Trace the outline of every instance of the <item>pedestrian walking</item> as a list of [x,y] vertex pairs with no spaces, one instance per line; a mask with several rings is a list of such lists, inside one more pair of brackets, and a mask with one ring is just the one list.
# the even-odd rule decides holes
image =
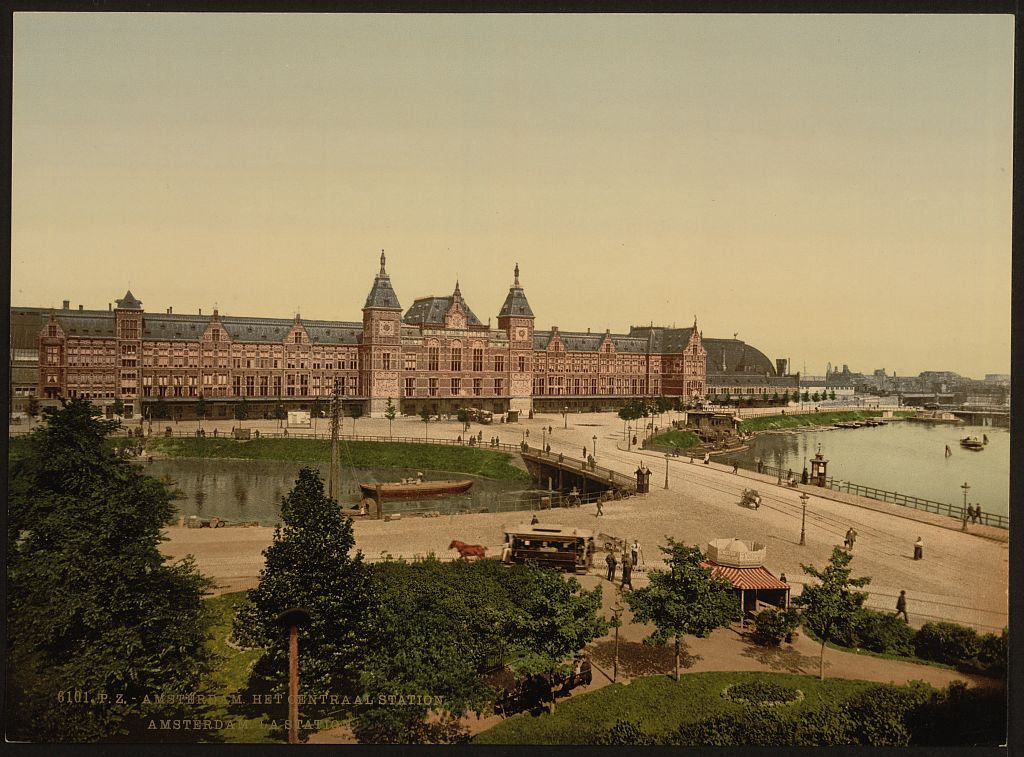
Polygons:
[[534,513],[531,519],[531,525],[535,525],[535,524],[539,523],[539,519],[535,513]]
[[552,426],[549,425],[548,430],[548,434],[551,435],[553,431]]
[[786,576],[784,572],[780,574],[780,576],[779,580],[783,583],[788,583]]
[[614,582],[617,562],[614,552],[609,552],[606,557],[607,571],[607,580],[610,582]]
[[738,465],[735,461],[733,464],[733,468],[732,472],[733,474],[737,474],[738,470]]
[[710,461],[710,453],[705,453],[704,459],[703,462],[705,465],[709,465]]
[[907,613],[907,609],[906,594],[905,590],[901,590],[896,605],[896,615],[898,618],[901,614],[905,622],[909,624],[909,619]]
[[852,550],[854,542],[854,531],[851,526],[845,534],[844,543],[844,547],[848,550]]
[[919,560],[923,559],[923,539],[919,536],[914,545],[914,560]]
[[596,501],[596,517],[599,517],[603,515],[602,499],[599,497]]
[[632,591],[633,587],[631,581],[632,566],[628,558],[624,558],[622,566],[622,578],[620,587],[623,591],[628,585]]
[[761,505],[761,498],[759,494],[757,494],[756,496],[755,494],[753,501],[755,511],[756,510],[758,510]]
[[763,470],[763,464],[762,460],[758,457],[755,461],[758,474],[761,474]]
[[582,456],[585,462],[587,459],[588,455],[588,451],[586,446],[584,445],[582,449]]
[[980,507],[980,503],[975,503],[975,516],[979,525],[982,520],[982,511]]

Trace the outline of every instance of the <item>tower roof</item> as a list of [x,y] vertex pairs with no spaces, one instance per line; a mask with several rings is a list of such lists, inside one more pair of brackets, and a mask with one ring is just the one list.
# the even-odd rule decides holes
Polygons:
[[363,310],[373,308],[401,310],[401,306],[393,289],[388,275],[385,268],[386,261],[383,249],[380,258],[381,268],[366,299]]
[[514,271],[514,282],[499,312],[499,317],[510,316],[520,316],[533,318],[534,314],[528,302],[522,287],[519,282],[519,267],[517,262]]
[[129,289],[123,298],[116,300],[117,307],[120,309],[141,309],[142,302],[136,299]]

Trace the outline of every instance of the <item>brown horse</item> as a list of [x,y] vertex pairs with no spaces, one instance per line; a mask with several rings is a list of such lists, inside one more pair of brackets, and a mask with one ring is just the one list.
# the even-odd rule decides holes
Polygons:
[[458,540],[453,540],[448,549],[454,549],[458,551],[460,558],[465,559],[470,557],[485,558],[486,548],[481,545],[470,545]]

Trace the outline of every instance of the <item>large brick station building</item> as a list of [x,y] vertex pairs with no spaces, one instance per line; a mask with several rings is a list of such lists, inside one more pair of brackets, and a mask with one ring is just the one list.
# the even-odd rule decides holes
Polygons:
[[704,340],[695,322],[690,328],[632,327],[628,334],[563,332],[557,326],[539,332],[516,267],[513,282],[497,317],[497,329],[480,321],[463,297],[457,282],[451,296],[418,298],[404,313],[381,255],[380,266],[357,322],[246,317],[212,314],[147,313],[130,291],[105,311],[74,309],[12,308],[12,324],[20,324],[20,333],[37,333],[36,344],[39,353],[38,396],[44,400],[81,396],[108,408],[119,397],[134,415],[163,399],[173,417],[194,417],[197,399],[205,398],[208,417],[230,417],[233,405],[244,397],[254,418],[283,405],[288,409],[309,409],[317,399],[324,405],[338,383],[347,408],[380,417],[391,399],[402,413],[450,412],[464,406],[500,412],[508,410],[595,410],[619,408],[628,398],[663,395],[687,401],[719,395],[723,380],[747,387],[750,394],[766,394],[772,386],[790,382],[790,377],[779,377],[764,354],[736,340]]

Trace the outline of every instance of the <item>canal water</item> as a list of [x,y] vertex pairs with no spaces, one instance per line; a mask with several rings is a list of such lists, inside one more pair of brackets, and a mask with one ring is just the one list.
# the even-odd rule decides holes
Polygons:
[[[716,458],[726,462],[735,460],[745,467],[754,468],[758,457],[766,465],[790,469],[798,476],[820,445],[824,457],[829,460],[827,474],[835,479],[955,505],[963,504],[963,483],[968,482],[968,503],[980,503],[983,511],[1009,515],[1009,466],[1010,432],[1006,429],[989,426],[938,425],[895,420],[886,426],[843,429],[763,433],[755,437],[749,449]],[[981,438],[986,433],[990,442],[981,452],[961,448],[958,441],[967,435]],[[945,456],[945,445],[953,452],[949,458]]]
[[[305,464],[282,461],[178,458],[165,458],[143,466],[147,474],[157,478],[168,477],[182,497],[173,501],[181,516],[218,517],[226,521],[258,522],[262,525],[273,525],[280,522],[280,501],[294,486],[300,468],[305,465],[318,470],[327,489],[328,464]],[[424,471],[424,480],[447,479],[472,479],[475,483],[467,493],[451,497],[416,500],[385,501],[384,514],[428,510],[442,513],[508,509],[521,498],[526,502],[518,509],[529,509],[531,493],[529,482],[498,481],[460,473]],[[390,482],[417,475],[415,469],[369,469],[345,467],[342,471],[343,480],[340,501],[345,506],[357,506],[361,496],[357,483]]]

